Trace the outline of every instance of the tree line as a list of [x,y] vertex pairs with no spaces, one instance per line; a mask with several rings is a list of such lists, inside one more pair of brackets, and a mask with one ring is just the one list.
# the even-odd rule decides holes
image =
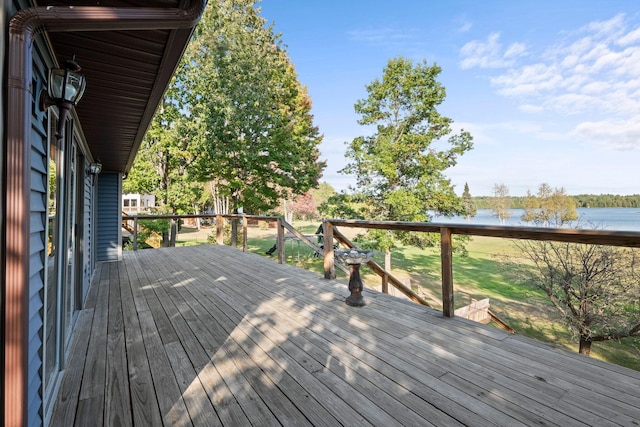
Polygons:
[[[640,208],[640,194],[632,195],[626,195],[604,194],[597,195],[591,194],[568,195],[574,202],[576,207],[581,208],[602,208],[617,207]],[[471,199],[477,209],[492,209],[494,196],[473,196]],[[527,196],[508,196],[510,203],[510,207],[514,209],[525,209]]]

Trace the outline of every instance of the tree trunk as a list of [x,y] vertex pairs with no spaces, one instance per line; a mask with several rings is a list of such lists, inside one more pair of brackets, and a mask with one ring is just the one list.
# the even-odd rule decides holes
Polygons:
[[585,355],[589,356],[590,354],[591,347],[592,341],[589,339],[583,336],[580,337],[579,349],[579,353]]

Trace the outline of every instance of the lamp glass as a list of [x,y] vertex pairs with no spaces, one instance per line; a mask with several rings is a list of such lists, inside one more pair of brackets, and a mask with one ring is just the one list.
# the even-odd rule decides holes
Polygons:
[[63,91],[65,80],[65,75],[66,69],[60,69],[56,68],[50,70],[49,81],[49,88],[48,92],[50,97],[55,100],[61,100],[63,96]]
[[49,96],[55,101],[66,101],[76,105],[82,96],[86,86],[86,82],[84,78],[81,74],[65,69],[54,68],[50,70],[49,81]]
[[100,173],[102,169],[102,164],[99,162],[95,162],[90,165],[90,173],[91,173],[95,175]]

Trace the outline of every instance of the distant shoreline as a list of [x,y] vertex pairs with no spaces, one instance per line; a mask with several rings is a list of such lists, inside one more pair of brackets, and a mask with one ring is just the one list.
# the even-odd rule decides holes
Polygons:
[[[578,220],[573,223],[578,224],[583,228],[590,225],[594,228],[609,230],[640,231],[640,207],[581,207],[576,209],[578,216]],[[499,225],[499,222],[492,209],[478,209],[476,215],[468,220],[464,217],[459,216],[448,218],[441,216],[433,216],[432,222],[453,223],[463,223],[483,225]],[[524,209],[520,208],[507,209],[511,216],[505,220],[505,225],[514,226],[535,226],[535,224],[524,222],[521,218],[524,213]]]

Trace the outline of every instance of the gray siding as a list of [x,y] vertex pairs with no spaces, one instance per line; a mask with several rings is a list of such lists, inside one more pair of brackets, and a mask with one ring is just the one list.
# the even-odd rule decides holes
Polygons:
[[36,107],[36,97],[45,81],[46,68],[42,59],[38,54],[38,50],[34,48],[34,66],[33,71],[34,95],[32,113],[32,129],[30,137],[31,150],[30,157],[30,213],[29,266],[29,317],[28,340],[29,344],[28,363],[28,425],[33,426],[42,425],[43,419],[42,412],[43,386],[42,372],[43,366],[43,330],[44,308],[44,289],[46,248],[47,200],[48,144],[46,124],[46,115]]
[[84,233],[84,238],[83,242],[84,246],[83,272],[82,283],[82,300],[84,304],[86,298],[92,275],[95,270],[95,259],[93,242],[95,233],[93,228],[95,223],[93,216],[95,210],[92,207],[94,194],[93,177],[86,177],[84,188],[81,190],[83,195],[84,223],[83,229]]
[[120,190],[120,174],[114,173],[101,173],[98,177],[97,202],[97,228],[96,226],[97,258],[98,261],[114,261],[119,259],[121,252],[121,221]]

